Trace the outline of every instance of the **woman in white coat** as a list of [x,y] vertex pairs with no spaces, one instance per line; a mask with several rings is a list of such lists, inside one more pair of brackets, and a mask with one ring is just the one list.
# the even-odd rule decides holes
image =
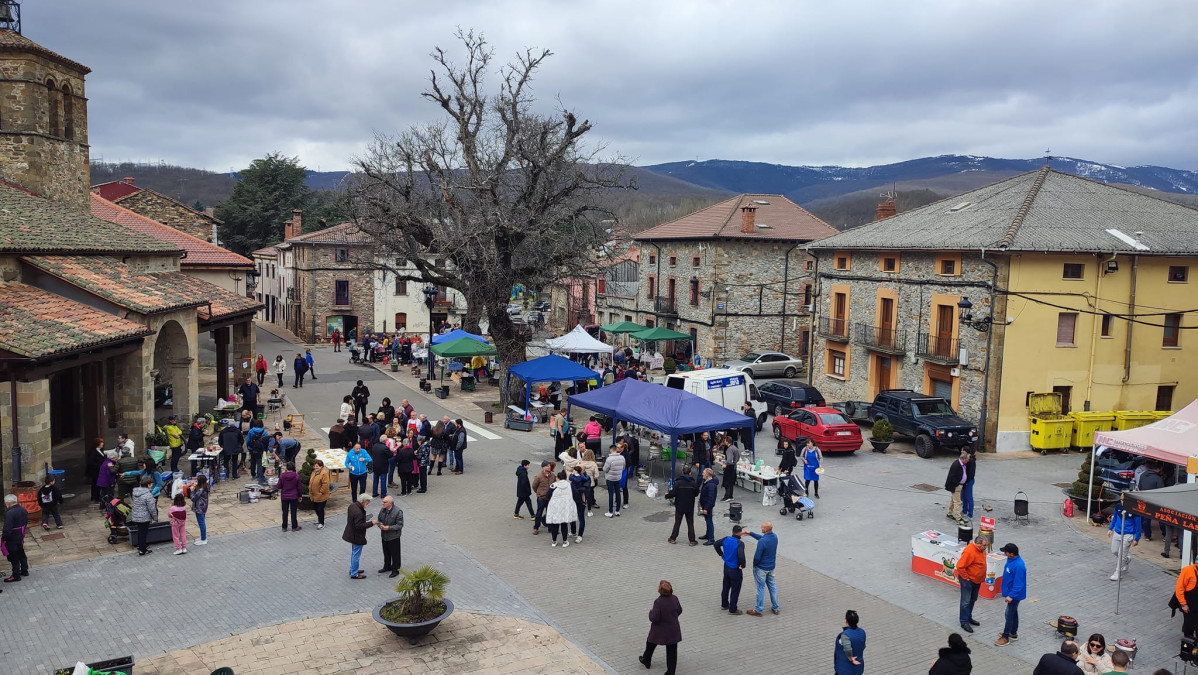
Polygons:
[[560,531],[563,541],[562,547],[568,547],[570,544],[568,536],[569,531],[568,524],[572,522],[577,522],[578,517],[570,485],[565,470],[558,472],[556,481],[550,485],[550,499],[547,507],[545,519],[547,523],[551,534],[553,548],[558,546],[557,538]]
[[288,364],[287,363],[282,355],[277,355],[273,365],[275,373],[277,377],[278,387],[283,388],[283,377],[287,371]]

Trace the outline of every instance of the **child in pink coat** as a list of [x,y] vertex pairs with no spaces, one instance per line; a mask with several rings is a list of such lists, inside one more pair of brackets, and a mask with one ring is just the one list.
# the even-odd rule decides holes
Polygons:
[[168,512],[170,520],[175,555],[187,554],[185,525],[187,514],[186,502],[182,494],[179,494],[174,497],[173,503]]

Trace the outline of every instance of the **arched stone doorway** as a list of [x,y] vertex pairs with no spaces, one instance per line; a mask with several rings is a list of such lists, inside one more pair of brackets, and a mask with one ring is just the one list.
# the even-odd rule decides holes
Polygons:
[[169,320],[161,326],[156,337],[151,375],[153,387],[154,422],[173,414],[178,417],[180,424],[187,425],[196,411],[190,410],[189,399],[194,358],[190,352],[187,334],[177,321]]

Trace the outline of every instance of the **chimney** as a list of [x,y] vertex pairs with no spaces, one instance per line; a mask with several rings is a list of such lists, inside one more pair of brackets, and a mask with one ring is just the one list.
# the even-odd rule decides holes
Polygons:
[[876,215],[875,220],[881,220],[896,215],[897,212],[895,199],[890,200],[879,203],[876,208]]
[[755,217],[756,205],[749,204],[741,207],[742,218],[741,225],[741,232],[748,234],[755,233],[756,229],[755,222]]
[[131,186],[135,186],[135,178],[133,177],[124,177],[121,181]]
[[298,235],[302,234],[302,210],[298,209],[294,209],[290,220],[285,223],[284,240],[288,240]]

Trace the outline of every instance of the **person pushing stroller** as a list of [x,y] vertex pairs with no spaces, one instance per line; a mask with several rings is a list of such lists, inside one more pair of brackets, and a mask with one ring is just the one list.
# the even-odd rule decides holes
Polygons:
[[790,470],[780,472],[778,481],[779,485],[778,492],[782,505],[779,511],[780,515],[797,512],[796,519],[803,520],[804,516],[813,517],[815,502],[808,497],[802,484]]

